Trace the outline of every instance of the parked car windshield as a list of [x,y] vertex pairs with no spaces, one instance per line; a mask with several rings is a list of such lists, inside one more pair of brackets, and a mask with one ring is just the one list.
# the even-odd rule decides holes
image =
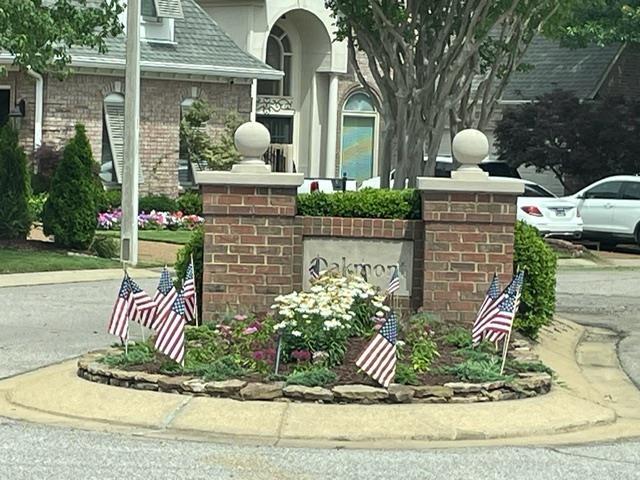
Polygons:
[[522,196],[527,197],[544,197],[551,198],[558,197],[543,187],[539,185],[525,184],[525,188],[524,193]]

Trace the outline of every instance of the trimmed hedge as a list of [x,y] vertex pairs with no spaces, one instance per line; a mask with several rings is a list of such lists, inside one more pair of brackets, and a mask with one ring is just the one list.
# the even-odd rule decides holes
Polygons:
[[148,196],[139,198],[139,211],[142,212],[148,213],[152,211],[162,211],[173,212],[177,211],[176,201],[173,199],[164,195],[152,195]]
[[547,245],[536,228],[519,221],[516,225],[514,247],[514,270],[520,269],[525,271],[525,278],[520,307],[515,322],[515,328],[528,337],[535,339],[542,327],[551,323],[555,312],[556,298],[556,280],[557,258],[554,252]]
[[309,216],[322,216],[397,219],[421,219],[421,201],[419,192],[411,189],[399,190],[375,189],[364,189],[356,192],[338,192],[330,194],[319,192],[298,195],[297,201],[298,215]]

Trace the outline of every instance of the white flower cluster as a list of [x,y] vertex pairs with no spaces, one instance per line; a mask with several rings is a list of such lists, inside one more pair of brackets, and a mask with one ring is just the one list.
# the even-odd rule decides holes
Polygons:
[[358,277],[345,278],[337,276],[323,275],[320,279],[316,280],[308,292],[294,292],[290,294],[276,297],[275,303],[271,308],[277,312],[281,321],[273,327],[278,331],[288,329],[294,330],[300,326],[311,324],[313,319],[320,319],[324,331],[349,328],[351,322],[355,317],[352,308],[357,300],[368,300],[384,316],[384,312],[390,308],[383,304],[384,297],[377,295],[375,288]]

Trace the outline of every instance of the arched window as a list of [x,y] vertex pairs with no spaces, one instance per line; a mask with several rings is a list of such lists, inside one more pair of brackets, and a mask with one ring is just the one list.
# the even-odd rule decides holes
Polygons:
[[341,172],[346,174],[348,178],[352,178],[360,181],[368,179],[374,176],[376,163],[378,118],[373,102],[370,96],[364,92],[357,92],[349,96],[344,105],[342,117],[341,154]]
[[100,176],[105,183],[121,183],[122,179],[122,175],[124,152],[124,95],[117,93],[111,93],[104,98],[103,109],[102,150]]
[[284,72],[284,77],[279,80],[259,80],[257,91],[259,95],[280,96],[291,96],[291,83],[292,53],[290,40],[286,32],[278,26],[273,26],[267,42],[266,63],[276,69]]

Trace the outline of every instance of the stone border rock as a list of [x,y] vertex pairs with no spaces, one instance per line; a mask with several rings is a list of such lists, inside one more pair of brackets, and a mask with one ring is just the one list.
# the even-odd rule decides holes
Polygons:
[[338,385],[331,388],[311,387],[296,385],[287,385],[283,382],[262,383],[258,382],[249,382],[239,379],[207,382],[201,379],[185,376],[172,376],[114,369],[97,361],[105,352],[96,352],[85,355],[78,361],[78,376],[89,381],[120,387],[207,397],[219,397],[250,401],[254,400],[271,401],[297,401],[327,403],[347,403],[366,404],[389,403],[395,404],[406,403],[468,403],[496,401],[529,398],[548,393],[552,384],[552,377],[546,373],[521,373],[513,382],[507,383],[500,381],[475,384],[471,383],[453,382],[438,386],[412,386],[396,384],[390,385],[388,389],[359,384]]

